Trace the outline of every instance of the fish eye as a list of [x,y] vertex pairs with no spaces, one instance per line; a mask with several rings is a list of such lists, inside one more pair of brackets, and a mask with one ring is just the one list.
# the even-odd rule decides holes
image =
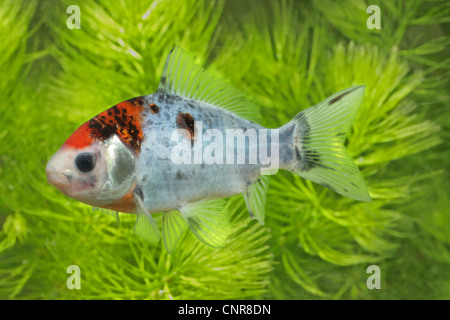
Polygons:
[[82,153],[77,156],[77,157],[75,161],[77,168],[82,172],[88,172],[92,170],[95,166],[95,156],[91,153]]

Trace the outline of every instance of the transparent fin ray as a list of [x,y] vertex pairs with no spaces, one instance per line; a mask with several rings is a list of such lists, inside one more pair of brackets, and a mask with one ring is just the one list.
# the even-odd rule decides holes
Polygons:
[[138,211],[137,209],[137,217],[136,222],[134,228],[134,232],[140,237],[145,239],[150,242],[154,244],[158,243],[160,236],[159,227],[154,219],[145,207],[143,201],[139,196],[135,195],[135,199],[137,202]]
[[120,219],[119,212],[114,210],[107,209],[98,207],[92,207],[93,212],[94,211],[97,211],[102,212],[108,215],[115,217],[117,222],[117,226],[119,229],[120,225]]
[[231,112],[247,120],[255,121],[259,121],[259,108],[250,102],[237,90],[223,80],[219,78],[195,63],[194,58],[179,47],[175,47],[170,53],[167,58],[163,73],[158,89],[164,91],[169,94],[177,95],[215,105]]
[[114,217],[117,217],[118,213],[117,211],[109,209],[107,209],[99,207],[92,207],[92,211],[98,211]]
[[180,212],[184,218],[190,229],[196,236],[200,240],[211,247],[218,248],[222,247],[226,244],[226,240],[229,234],[229,218],[224,208],[226,202],[222,199],[208,199],[197,202],[188,204],[180,208]]
[[294,167],[294,172],[302,177],[322,185],[342,195],[361,201],[371,201],[366,184],[359,170],[343,145],[346,134],[351,126],[364,95],[364,86],[355,86],[339,92],[316,105],[301,112],[291,120],[297,123],[299,144],[296,150],[298,163]]
[[177,210],[174,210],[163,213],[163,224],[162,235],[164,244],[168,253],[170,253],[173,251],[187,227],[187,225],[182,216]]
[[269,186],[269,176],[260,176],[247,190],[243,195],[250,215],[251,217],[257,219],[264,226],[265,212],[265,208],[267,193]]

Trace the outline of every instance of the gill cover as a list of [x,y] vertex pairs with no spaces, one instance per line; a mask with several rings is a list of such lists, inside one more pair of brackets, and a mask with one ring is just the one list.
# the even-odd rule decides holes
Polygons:
[[130,191],[135,181],[135,158],[131,150],[124,145],[117,135],[113,135],[105,144],[105,157],[106,171],[108,176],[102,189],[101,196],[106,199],[116,199],[123,196]]

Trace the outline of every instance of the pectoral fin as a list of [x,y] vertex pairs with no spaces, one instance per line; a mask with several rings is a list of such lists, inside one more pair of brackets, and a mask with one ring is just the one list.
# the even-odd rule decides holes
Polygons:
[[137,217],[136,222],[134,228],[134,232],[139,236],[145,239],[150,242],[155,244],[159,241],[160,237],[160,232],[157,223],[148,211],[145,206],[143,201],[141,197],[138,193],[135,193],[134,196],[137,206]]
[[180,212],[184,218],[192,232],[203,242],[208,245],[215,248],[219,248],[224,246],[229,233],[229,218],[224,208],[226,202],[222,199],[206,199],[194,203],[190,203],[180,208]]
[[115,217],[117,221],[117,226],[120,227],[120,223],[119,212],[114,210],[107,209],[98,207],[92,207],[93,212],[94,211],[97,211],[105,213],[108,215]]

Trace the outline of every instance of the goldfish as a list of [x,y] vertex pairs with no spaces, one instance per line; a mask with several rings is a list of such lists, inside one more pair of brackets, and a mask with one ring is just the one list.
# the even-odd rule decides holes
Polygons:
[[[137,215],[134,230],[138,235],[156,243],[161,237],[168,252],[172,252],[188,227],[205,244],[217,248],[223,246],[227,238],[225,198],[238,194],[243,195],[250,216],[264,225],[266,202],[270,176],[282,169],[326,187],[344,196],[361,201],[371,201],[366,184],[358,168],[344,146],[345,139],[363,99],[365,86],[354,86],[336,93],[319,103],[298,113],[291,121],[277,129],[268,129],[256,123],[257,107],[235,88],[220,79],[212,72],[195,63],[194,56],[177,47],[168,54],[157,92],[124,101],[98,114],[80,126],[50,159],[46,167],[47,181],[67,196],[94,207]],[[152,215],[162,212],[162,232]]]

